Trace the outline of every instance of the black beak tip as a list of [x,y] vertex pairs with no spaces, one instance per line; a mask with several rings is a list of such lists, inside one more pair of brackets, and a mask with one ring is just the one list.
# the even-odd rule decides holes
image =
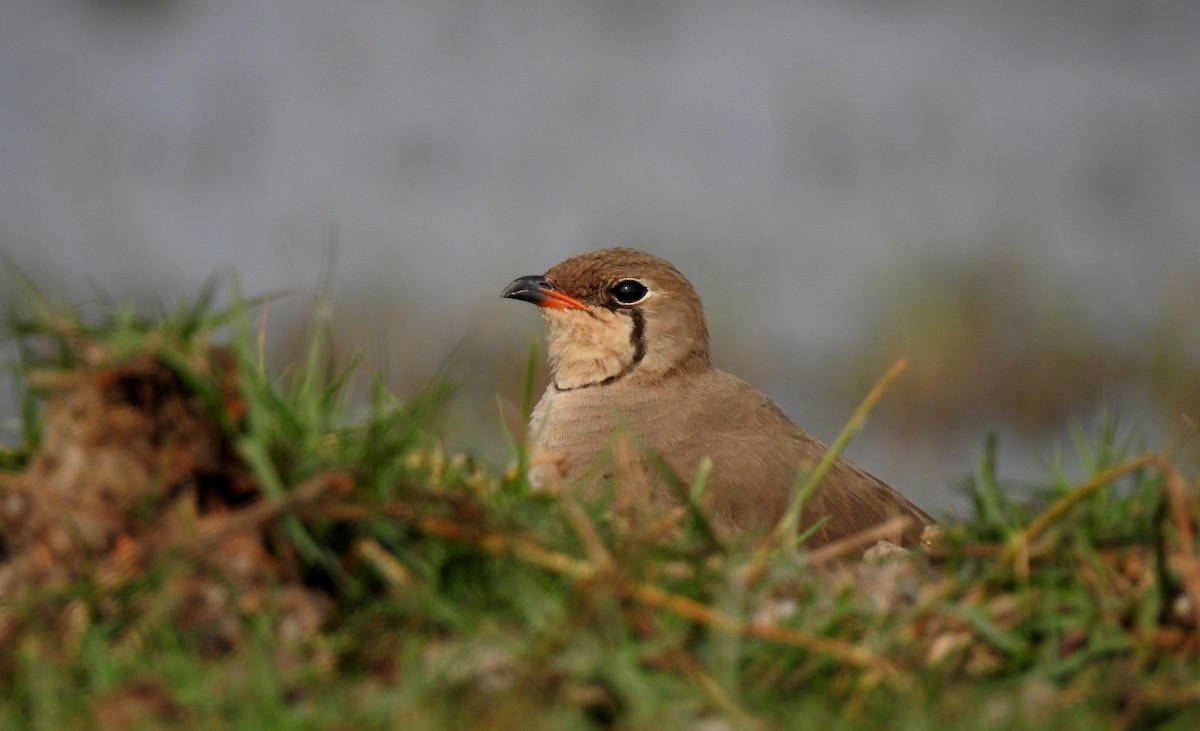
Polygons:
[[537,302],[546,298],[542,290],[549,289],[549,284],[542,275],[527,275],[516,279],[505,288],[502,293],[502,298],[508,298],[532,302]]

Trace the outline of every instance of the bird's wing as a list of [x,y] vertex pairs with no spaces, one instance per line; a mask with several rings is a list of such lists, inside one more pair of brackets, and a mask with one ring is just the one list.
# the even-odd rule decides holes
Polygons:
[[[767,527],[781,518],[802,475],[816,466],[828,448],[798,427],[770,400],[751,385],[717,370],[694,383],[686,407],[678,411],[679,421],[670,431],[678,438],[658,441],[655,446],[684,479],[691,476],[702,457],[712,458],[714,466],[707,493],[713,509],[736,527]],[[802,519],[802,527],[824,520],[812,538],[814,543],[823,543],[867,529],[901,515],[912,518],[912,527],[902,535],[905,543],[917,542],[924,527],[934,521],[897,491],[849,460],[837,459],[806,506]]]

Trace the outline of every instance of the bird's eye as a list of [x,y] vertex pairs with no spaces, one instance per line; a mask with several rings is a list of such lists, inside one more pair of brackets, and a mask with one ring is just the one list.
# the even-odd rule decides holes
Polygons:
[[625,305],[631,305],[639,302],[646,298],[649,293],[648,289],[642,282],[632,279],[626,279],[618,282],[612,287],[610,291],[615,300],[620,304]]

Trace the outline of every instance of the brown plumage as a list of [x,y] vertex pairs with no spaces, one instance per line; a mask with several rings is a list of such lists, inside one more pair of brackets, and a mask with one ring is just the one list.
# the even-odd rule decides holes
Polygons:
[[[574,256],[552,267],[544,276],[524,276],[511,283],[502,296],[536,303],[545,320],[552,380],[530,419],[531,477],[536,485],[564,481],[594,495],[610,476],[614,479],[614,507],[630,514],[661,511],[678,505],[677,492],[666,485],[652,455],[657,455],[684,484],[690,484],[703,457],[710,457],[714,466],[704,494],[704,506],[725,532],[770,530],[786,510],[798,472],[813,468],[827,448],[790,421],[776,405],[752,386],[711,366],[708,335],[700,299],[687,279],[667,261],[634,249],[615,248]],[[859,532],[902,514],[914,520],[900,540],[914,544],[931,518],[889,486],[848,460],[838,459],[801,516],[802,528],[824,518],[810,545],[817,545]]]

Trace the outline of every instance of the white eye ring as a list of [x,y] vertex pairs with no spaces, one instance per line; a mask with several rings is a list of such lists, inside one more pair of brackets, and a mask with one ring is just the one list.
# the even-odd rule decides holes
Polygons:
[[618,304],[627,306],[637,304],[645,300],[651,293],[650,289],[640,280],[629,278],[617,281],[610,289],[610,294]]

